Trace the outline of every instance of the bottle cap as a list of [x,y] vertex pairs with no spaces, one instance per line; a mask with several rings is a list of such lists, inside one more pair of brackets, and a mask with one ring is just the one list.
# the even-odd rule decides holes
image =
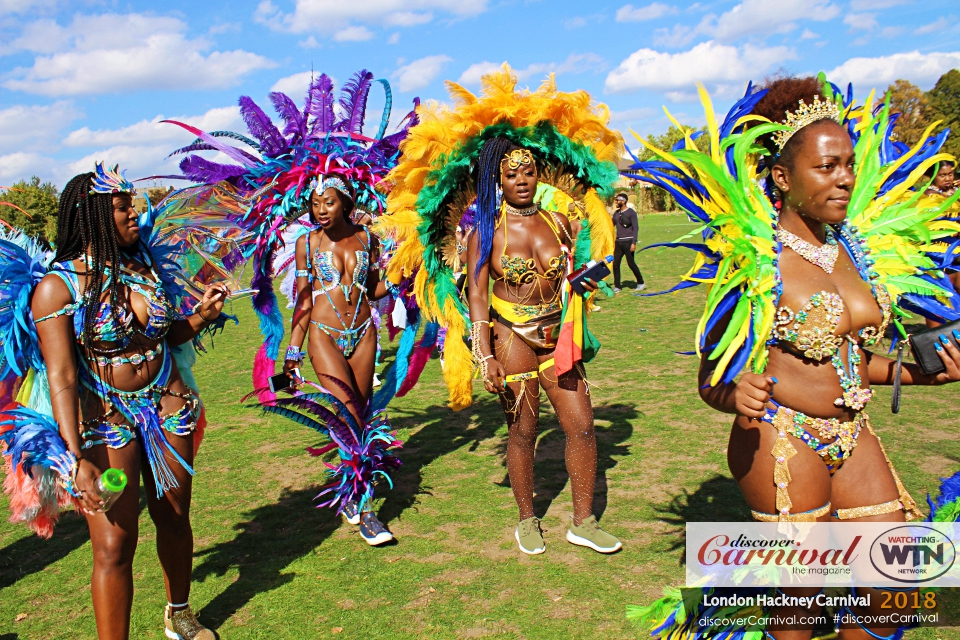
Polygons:
[[123,470],[115,468],[108,468],[101,476],[101,481],[104,488],[112,492],[121,492],[127,486],[127,478]]

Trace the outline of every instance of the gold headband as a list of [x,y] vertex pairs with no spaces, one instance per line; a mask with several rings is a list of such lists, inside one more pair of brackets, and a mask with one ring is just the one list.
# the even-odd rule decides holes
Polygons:
[[518,148],[504,155],[504,159],[510,169],[516,169],[525,164],[534,164],[534,159],[531,153],[528,149]]
[[819,96],[815,96],[811,106],[807,106],[803,99],[799,100],[799,108],[792,113],[786,112],[786,119],[784,123],[788,129],[775,132],[771,135],[773,141],[781,151],[786,144],[794,134],[804,127],[821,120],[828,119],[841,124],[842,120],[840,110],[837,104],[831,100],[820,101]]

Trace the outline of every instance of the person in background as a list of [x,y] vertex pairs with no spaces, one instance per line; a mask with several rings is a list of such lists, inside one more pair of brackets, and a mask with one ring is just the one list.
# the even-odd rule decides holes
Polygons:
[[926,195],[938,195],[944,197],[949,197],[955,192],[957,187],[955,181],[955,162],[944,161],[932,166],[928,174],[935,177],[932,182],[925,192]]
[[642,275],[635,261],[635,255],[638,232],[638,222],[636,210],[628,206],[628,200],[626,194],[620,193],[615,196],[615,210],[613,214],[613,222],[616,234],[613,268],[614,282],[614,293],[619,292],[621,288],[621,272],[620,267],[622,258],[626,256],[628,266],[637,280],[636,291],[643,291],[646,287]]

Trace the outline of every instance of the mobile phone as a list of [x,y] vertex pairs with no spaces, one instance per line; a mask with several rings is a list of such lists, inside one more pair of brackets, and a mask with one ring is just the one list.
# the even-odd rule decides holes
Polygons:
[[[287,389],[292,386],[294,381],[291,378],[287,373],[283,373],[273,376],[269,380],[269,388],[271,392],[275,393],[282,390]],[[297,381],[301,379],[299,369],[293,369],[292,372]]]
[[606,261],[596,262],[592,260],[579,270],[571,274],[568,278],[574,291],[579,294],[583,295],[585,291],[583,284],[584,279],[588,278],[595,282],[599,282],[611,273]]

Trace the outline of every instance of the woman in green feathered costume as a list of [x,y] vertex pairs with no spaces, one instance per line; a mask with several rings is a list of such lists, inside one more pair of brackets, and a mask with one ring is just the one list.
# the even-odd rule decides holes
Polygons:
[[[708,151],[700,151],[689,137],[682,151],[658,151],[659,161],[635,165],[636,175],[677,194],[690,214],[705,223],[700,255],[687,280],[709,283],[706,311],[698,327],[698,346],[702,357],[698,383],[700,397],[714,409],[736,415],[729,440],[728,463],[757,521],[765,522],[862,521],[900,522],[924,517],[904,488],[864,410],[872,394],[871,386],[893,383],[895,361],[864,349],[880,342],[892,321],[901,332],[902,303],[911,296],[943,300],[951,294],[921,274],[933,266],[921,249],[937,235],[929,224],[941,212],[921,207],[908,189],[930,164],[945,156],[933,154],[905,176],[899,170],[915,159],[921,145],[897,159],[884,159],[889,109],[873,109],[872,98],[860,109],[845,103],[829,83],[810,77],[775,79],[763,92],[747,93],[718,128],[707,98]],[[902,384],[941,384],[960,380],[960,355],[955,336],[943,336],[938,352],[946,370],[934,376],[924,375],[915,364],[903,364]],[[668,626],[654,619],[664,608],[636,612],[658,637],[725,636],[673,618]],[[900,638],[902,629],[854,626],[840,630],[841,637]],[[767,629],[762,635],[780,639],[810,637],[810,632]],[[874,592],[870,608],[853,608],[855,614],[878,613],[884,598]],[[781,607],[768,614],[812,614],[820,611]],[[819,592],[814,588],[783,588],[788,595],[809,596]],[[858,596],[876,591],[858,588]]]

